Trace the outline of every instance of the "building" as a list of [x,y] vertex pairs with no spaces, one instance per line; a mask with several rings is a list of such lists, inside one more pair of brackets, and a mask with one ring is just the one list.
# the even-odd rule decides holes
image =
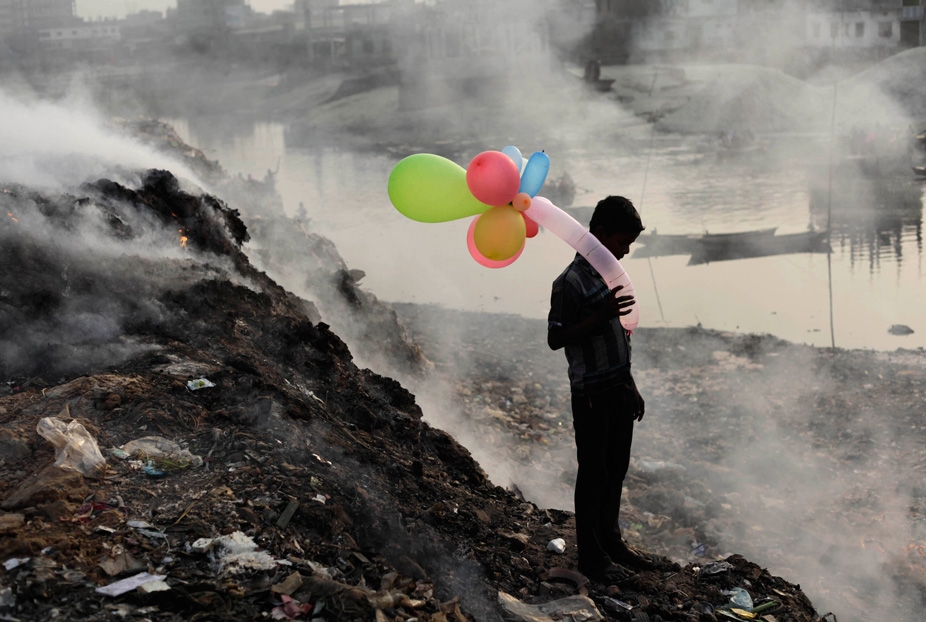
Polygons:
[[177,7],[174,16],[176,25],[182,32],[200,34],[212,36],[224,35],[233,30],[244,27],[246,18],[250,13],[250,7],[245,0],[177,0]]
[[103,21],[76,23],[64,27],[41,29],[37,32],[37,37],[40,48],[43,52],[54,52],[63,53],[89,60],[101,60],[111,57],[122,39],[120,25],[117,20],[107,20]]
[[845,0],[838,2],[827,2],[808,6],[806,21],[805,44],[812,48],[852,49],[880,47],[897,48],[901,42],[901,27],[902,8],[899,1],[872,1]]
[[551,59],[548,14],[550,3],[543,0],[535,0],[532,11],[526,11],[521,3],[503,3],[492,0],[445,0],[428,6],[418,4],[409,6],[397,16],[396,49],[401,77],[399,106],[405,108],[419,107],[472,98],[487,102],[507,97],[514,78],[545,75],[549,70]]
[[30,49],[36,45],[39,31],[68,26],[80,21],[75,15],[75,0],[0,0],[0,36],[13,47],[20,49]]
[[304,16],[304,27],[309,57],[314,62],[351,65],[366,64],[387,64],[395,62],[392,21],[397,7],[407,3],[393,1],[385,2],[371,2],[363,4],[340,5],[339,0],[298,0],[296,10]]
[[823,57],[838,51],[846,60],[882,57],[907,47],[918,46],[923,40],[923,0],[742,0],[666,0],[652,5],[660,8],[640,17],[626,8],[634,4],[625,0],[598,0],[597,30],[592,38],[612,61],[654,59],[675,60],[694,57],[710,60],[765,63],[778,66],[787,65],[799,57]]
[[14,32],[13,0],[0,0],[0,41],[7,39]]
[[916,46],[923,45],[926,40],[926,20],[924,20],[924,11],[923,0],[902,0],[901,15],[901,40],[912,46]]

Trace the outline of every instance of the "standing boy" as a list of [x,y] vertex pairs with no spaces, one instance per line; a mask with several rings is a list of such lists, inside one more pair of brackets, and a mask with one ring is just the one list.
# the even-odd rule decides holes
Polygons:
[[[548,327],[548,345],[555,350],[564,347],[568,364],[578,463],[575,497],[576,532],[579,570],[593,581],[612,584],[629,576],[624,566],[652,570],[653,562],[628,548],[622,539],[618,524],[622,486],[629,464],[634,422],[643,419],[644,403],[631,376],[630,363],[631,355],[630,336],[620,323],[620,316],[628,314],[635,301],[632,296],[618,296],[620,285],[611,291],[597,272],[583,256],[576,254],[574,260],[553,282]],[[597,204],[588,229],[618,259],[623,258],[644,228],[639,213],[627,198],[610,195]]]

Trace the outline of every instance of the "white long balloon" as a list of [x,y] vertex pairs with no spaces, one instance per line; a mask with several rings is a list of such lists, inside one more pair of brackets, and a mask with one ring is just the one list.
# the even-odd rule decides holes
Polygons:
[[[618,286],[623,286],[618,295],[622,296],[626,295],[635,296],[633,284],[618,260],[594,235],[568,214],[544,197],[537,196],[532,199],[531,207],[524,214],[563,240],[589,261],[611,290]],[[634,304],[630,309],[630,313],[619,318],[626,331],[632,332],[639,324],[639,304]]]

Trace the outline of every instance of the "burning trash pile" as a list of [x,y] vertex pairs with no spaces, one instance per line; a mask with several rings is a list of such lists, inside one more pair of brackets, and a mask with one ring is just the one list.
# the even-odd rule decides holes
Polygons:
[[[809,622],[820,618],[800,588],[737,555],[680,566],[665,557],[656,570],[631,574],[618,586],[593,585],[575,571],[574,521],[570,512],[542,508],[492,483],[467,450],[452,437],[425,422],[415,396],[394,380],[359,366],[314,302],[295,297],[256,268],[241,250],[250,235],[237,210],[161,170],[138,173],[134,183],[101,179],[60,194],[6,184],[0,201],[0,373],[0,615],[5,619],[105,620],[111,618],[177,620],[303,619],[308,620],[684,620],[755,619]],[[396,319],[374,299],[342,281],[340,290],[357,314]],[[344,270],[335,250],[316,236],[303,235],[318,261]],[[427,369],[426,360],[410,345],[405,352],[419,354],[405,365]],[[316,265],[305,270],[320,277],[332,270]]]

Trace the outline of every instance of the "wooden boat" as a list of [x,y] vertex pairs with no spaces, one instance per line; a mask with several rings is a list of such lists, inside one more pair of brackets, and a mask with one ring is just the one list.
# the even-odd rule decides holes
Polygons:
[[641,234],[635,243],[638,247],[633,251],[632,258],[643,258],[660,256],[681,255],[690,254],[699,250],[701,236],[696,234],[663,234],[654,233],[650,234]]
[[586,83],[597,92],[606,92],[612,90],[612,84],[616,81],[613,79],[599,79],[592,81]]
[[692,254],[700,252],[708,245],[712,248],[717,249],[747,247],[751,245],[755,240],[774,236],[776,227],[750,231],[715,234],[708,233],[702,234],[644,234],[639,237],[636,243],[642,246],[635,250],[632,256],[636,258],[642,258],[659,256]]
[[751,258],[798,253],[826,252],[830,250],[826,231],[809,231],[800,233],[765,236],[756,236],[749,241],[739,240],[732,244],[727,241],[714,240],[702,238],[700,249],[691,254],[688,265],[696,265],[719,261]]

